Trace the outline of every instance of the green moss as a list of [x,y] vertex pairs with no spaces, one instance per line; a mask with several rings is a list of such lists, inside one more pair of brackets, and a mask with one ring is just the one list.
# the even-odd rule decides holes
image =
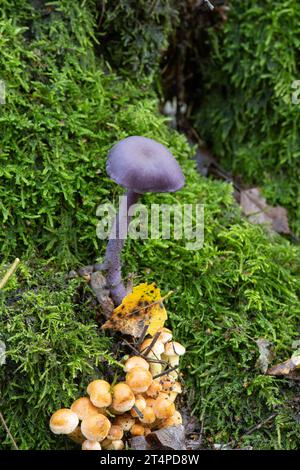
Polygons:
[[[110,352],[111,348],[110,340],[97,332],[97,326],[93,319],[95,311],[88,301],[84,302],[84,296],[78,297],[79,282],[75,280],[67,282],[63,273],[55,271],[44,263],[31,265],[23,264],[18,269],[18,273],[11,280],[0,297],[0,337],[6,346],[6,363],[0,367],[0,409],[20,449],[41,449],[62,448],[66,446],[65,440],[55,438],[49,431],[49,416],[58,408],[70,406],[73,400],[85,394],[86,387],[90,380],[107,374],[107,363],[115,364]],[[0,448],[11,448],[11,442],[1,425],[0,430]]]
[[300,77],[299,60],[300,43],[298,31],[300,18],[300,4],[295,0],[258,1],[254,0],[241,1],[233,0],[230,4],[230,9],[227,21],[210,31],[212,58],[202,67],[203,81],[206,85],[202,105],[196,117],[196,124],[202,134],[212,146],[216,155],[220,157],[223,165],[245,178],[248,183],[262,185],[270,202],[283,205],[289,209],[293,229],[298,236],[300,232],[300,202],[299,179],[300,137],[299,133],[300,123],[299,105],[293,103],[292,94],[296,91],[291,86]]
[[[294,418],[293,388],[284,383],[262,375],[255,368],[258,352],[254,340],[264,336],[275,344],[276,360],[284,359],[292,353],[292,342],[299,334],[300,252],[278,236],[269,234],[243,220],[233,199],[231,185],[200,178],[190,157],[192,152],[185,138],[167,127],[165,120],[158,112],[158,104],[148,79],[120,78],[93,48],[96,7],[93,1],[80,4],[63,1],[32,11],[28,2],[19,0],[12,6],[6,1],[0,21],[1,73],[7,85],[7,104],[0,107],[1,132],[0,175],[0,222],[4,229],[0,235],[2,256],[11,260],[13,256],[50,258],[58,274],[46,264],[25,264],[9,282],[1,297],[0,322],[1,339],[7,344],[7,363],[1,367],[1,409],[19,446],[23,448],[64,448],[66,441],[52,436],[48,429],[48,417],[57,407],[70,405],[72,399],[82,394],[89,379],[107,372],[106,361],[113,363],[112,342],[98,333],[94,319],[95,309],[78,294],[78,281],[65,282],[62,272],[69,266],[93,261],[104,253],[106,243],[96,238],[97,204],[117,198],[121,191],[105,174],[105,162],[107,151],[115,141],[128,135],[140,134],[157,139],[168,146],[180,162],[187,179],[185,188],[174,195],[144,196],[144,202],[205,203],[205,241],[203,249],[189,252],[183,240],[128,240],[124,252],[124,275],[134,271],[138,276],[135,282],[156,280],[164,293],[177,289],[167,303],[169,322],[178,338],[188,347],[182,368],[194,413],[205,418],[205,436],[218,443],[239,438],[250,428],[277,411],[276,420],[246,436],[242,441],[257,448],[299,448],[299,427]],[[11,443],[1,427],[2,447],[9,448]]]

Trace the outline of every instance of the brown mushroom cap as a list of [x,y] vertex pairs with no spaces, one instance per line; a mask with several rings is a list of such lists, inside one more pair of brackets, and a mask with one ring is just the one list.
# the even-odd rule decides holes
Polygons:
[[117,440],[121,440],[123,437],[123,430],[121,426],[114,424],[111,427],[107,436],[107,440],[108,439],[112,441]]
[[157,398],[157,397],[162,390],[162,386],[159,380],[160,379],[154,379],[146,392],[146,395],[153,398]]
[[170,357],[175,356],[181,356],[185,354],[186,350],[184,346],[177,342],[173,341],[165,344],[164,353],[165,355]]
[[87,415],[91,414],[95,414],[99,413],[99,409],[94,406],[88,397],[82,397],[78,399],[71,405],[71,410],[76,413],[79,419],[80,420],[84,419]]
[[144,340],[140,347],[141,353],[147,356],[145,357],[156,357],[159,359],[165,348],[163,343],[159,341],[156,341],[152,346],[148,353],[147,348],[152,344],[153,338],[149,338],[149,339]]
[[133,368],[138,367],[144,368],[145,370],[149,370],[149,363],[143,358],[139,356],[131,356],[126,362],[124,368],[125,366],[125,371],[128,372]]
[[133,367],[126,375],[126,382],[127,384],[131,389],[134,393],[142,393],[146,391],[148,389],[152,382],[152,376],[150,372],[140,367]]
[[166,427],[179,425],[182,424],[182,418],[181,414],[177,411],[175,411],[175,412],[171,417],[167,418],[162,421],[161,426],[162,428]]
[[96,407],[103,408],[110,406],[112,402],[112,397],[110,392],[110,388],[111,388],[109,383],[103,380],[94,380],[88,385],[87,389],[87,393],[89,394],[92,404],[96,406]]
[[111,424],[107,417],[99,413],[100,414],[95,414],[89,415],[82,420],[81,429],[82,433],[88,440],[93,441],[100,441],[100,442],[106,438],[110,430]]
[[112,408],[117,412],[123,413],[130,410],[134,404],[135,402],[135,397],[133,392],[129,386],[125,383],[124,382],[120,382],[113,387],[113,395]]
[[155,401],[155,403],[153,409],[157,418],[161,419],[165,419],[171,417],[175,412],[175,406],[173,402],[174,401],[171,401],[166,393],[161,393]]
[[135,424],[135,420],[129,413],[125,413],[125,414],[118,416],[114,419],[113,424],[116,425],[120,426],[123,430],[124,432],[129,431],[134,424]]
[[143,425],[141,424],[134,424],[130,431],[131,435],[134,436],[143,436],[145,431],[145,429]]
[[50,427],[51,431],[55,434],[70,434],[78,427],[79,421],[77,414],[71,410],[66,408],[62,408],[57,411],[51,416],[50,423]]
[[143,417],[140,417],[139,420],[143,423],[147,424],[151,424],[155,422],[156,420],[156,416],[154,410],[154,408],[147,406],[143,411]]
[[[135,402],[134,407],[136,408],[142,413],[143,411],[146,407],[147,406],[145,398],[141,395],[137,395],[135,399]],[[133,407],[130,412],[132,416],[136,418],[140,416]]]
[[170,330],[167,328],[163,327],[158,330],[158,331],[160,334],[158,338],[158,341],[164,344],[172,340],[173,335],[172,334],[171,330]]

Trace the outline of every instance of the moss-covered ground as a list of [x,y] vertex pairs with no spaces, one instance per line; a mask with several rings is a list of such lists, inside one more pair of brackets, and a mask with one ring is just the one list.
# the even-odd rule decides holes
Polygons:
[[[128,240],[124,252],[124,276],[133,271],[137,276],[134,282],[156,280],[163,293],[176,290],[166,303],[170,324],[177,338],[188,347],[182,368],[193,413],[204,422],[205,445],[235,441],[258,449],[299,448],[300,430],[295,389],[287,382],[262,375],[255,365],[259,354],[255,340],[263,336],[274,344],[277,362],[292,354],[292,342],[299,337],[300,251],[282,238],[244,220],[234,200],[230,184],[200,178],[191,159],[192,151],[184,137],[169,128],[165,120],[158,112],[158,102],[150,78],[142,74],[137,77],[120,75],[101,54],[101,41],[95,46],[97,5],[94,1],[80,2],[61,1],[36,9],[27,1],[19,0],[12,5],[5,1],[0,17],[1,77],[7,83],[7,102],[0,109],[1,142],[0,163],[1,275],[15,255],[22,258],[22,264],[0,295],[0,338],[7,347],[6,363],[0,366],[0,409],[19,447],[23,449],[58,449],[70,446],[65,439],[53,437],[48,428],[49,414],[59,407],[70,405],[73,399],[81,395],[89,378],[100,376],[113,368],[116,372],[114,341],[100,333],[95,318],[95,308],[83,280],[65,280],[66,270],[90,262],[103,255],[106,244],[96,238],[96,209],[98,204],[116,199],[121,190],[105,175],[106,152],[114,142],[128,135],[139,134],[154,138],[167,145],[179,161],[186,176],[186,188],[173,195],[144,196],[144,202],[205,203],[205,239],[203,249],[188,251],[184,240]],[[0,426],[0,448],[9,449],[12,444],[4,429]],[[274,418],[252,432],[246,432],[275,413]]]

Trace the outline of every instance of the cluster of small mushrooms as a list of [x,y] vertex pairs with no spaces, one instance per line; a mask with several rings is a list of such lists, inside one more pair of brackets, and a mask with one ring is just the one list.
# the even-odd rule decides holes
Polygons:
[[55,434],[65,434],[74,441],[82,445],[82,450],[123,450],[128,438],[136,436],[145,436],[155,430],[181,424],[182,420],[181,414],[176,410],[175,399],[182,391],[177,371],[180,356],[185,353],[185,347],[172,339],[172,332],[166,328],[161,328],[155,337],[146,338],[139,347],[141,354],[127,358],[124,363],[125,380],[113,385],[102,379],[92,381],[87,388],[88,396],[79,398],[69,408],[63,408],[55,412],[50,419],[50,429]]

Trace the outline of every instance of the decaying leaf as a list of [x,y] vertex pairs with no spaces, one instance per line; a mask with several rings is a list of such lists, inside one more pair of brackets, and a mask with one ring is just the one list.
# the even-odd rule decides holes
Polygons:
[[162,449],[181,450],[186,450],[185,435],[185,430],[183,425],[177,425],[164,428],[152,432],[145,437],[131,438],[131,447],[136,450]]
[[269,365],[273,359],[274,355],[273,348],[273,346],[271,342],[263,338],[259,338],[256,342],[257,345],[259,350],[259,357],[256,363],[256,367],[260,369],[260,371],[264,374],[267,372]]
[[265,225],[269,225],[274,230],[279,233],[287,234],[291,233],[289,225],[287,212],[286,209],[280,206],[272,207],[267,204],[265,198],[261,194],[259,188],[253,188],[241,191],[240,196],[240,204],[244,213],[248,218],[251,223]]
[[155,447],[164,449],[181,450],[186,450],[185,437],[185,430],[183,425],[175,425],[177,426],[172,426],[160,429],[149,434],[146,437],[147,442],[150,444],[151,448]]
[[125,297],[122,302],[113,312],[110,318],[102,327],[104,329],[110,329],[121,332],[138,338],[143,332],[145,325],[149,325],[147,333],[153,336],[164,324],[167,318],[167,314],[162,301],[160,290],[155,283],[149,284],[143,283],[133,288],[132,292]]
[[298,352],[294,354],[291,358],[286,361],[282,363],[280,363],[272,367],[267,370],[267,375],[278,376],[284,376],[284,377],[296,380],[300,380],[300,353],[298,350]]

